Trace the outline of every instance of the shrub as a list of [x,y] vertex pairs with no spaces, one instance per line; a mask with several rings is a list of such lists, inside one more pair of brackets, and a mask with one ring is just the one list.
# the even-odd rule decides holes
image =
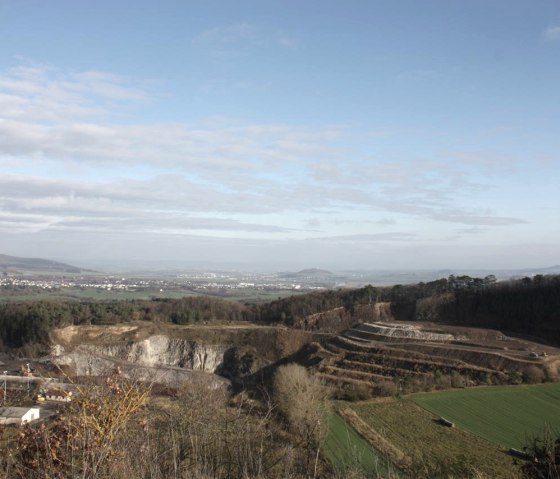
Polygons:
[[287,421],[291,429],[302,440],[302,445],[306,452],[305,469],[308,472],[316,449],[318,458],[318,448],[325,436],[327,427],[323,402],[325,395],[325,390],[316,378],[310,376],[306,369],[298,364],[293,363],[278,368],[274,380],[274,394],[279,410]]
[[543,370],[534,365],[528,367],[523,373],[523,381],[527,383],[539,383],[543,382],[545,378],[545,374]]
[[376,384],[374,388],[374,394],[380,396],[396,396],[399,390],[397,384],[391,381],[383,381]]
[[523,448],[525,452],[532,456],[534,459],[523,464],[521,470],[524,478],[531,479],[560,479],[560,434],[554,434],[549,428],[545,428],[541,437],[536,437],[531,440],[528,445]]

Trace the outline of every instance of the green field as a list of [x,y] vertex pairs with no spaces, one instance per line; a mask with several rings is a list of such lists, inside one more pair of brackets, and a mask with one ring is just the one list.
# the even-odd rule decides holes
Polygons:
[[225,296],[216,295],[222,299],[240,302],[259,303],[264,303],[274,301],[280,299],[303,294],[308,293],[308,290],[287,290],[283,289],[275,290],[264,290],[256,288],[254,289],[248,288],[244,290],[241,289],[233,292]]
[[327,457],[334,466],[341,470],[345,470],[349,468],[358,468],[365,472],[386,477],[394,470],[367,441],[366,441],[338,414],[331,412],[328,417],[329,425],[329,434],[325,443],[324,450]]
[[99,288],[64,288],[52,291],[45,290],[35,291],[24,290],[20,293],[11,291],[3,294],[0,291],[0,301],[37,301],[42,300],[65,301],[74,301],[91,300],[96,301],[119,300],[149,300],[153,298],[170,298],[175,299],[187,296],[197,296],[197,294],[190,291],[176,291],[172,290],[161,292],[157,290],[141,291],[118,291],[120,290],[109,291]]
[[498,447],[481,438],[459,428],[448,428],[439,424],[436,416],[419,406],[411,399],[394,399],[389,400],[360,402],[346,406],[357,414],[371,428],[409,457],[411,466],[408,472],[411,477],[446,477],[450,476],[463,478],[476,477],[476,473],[482,473],[483,477],[511,479],[519,476],[517,467],[514,467],[512,458]]
[[455,423],[460,427],[505,448],[513,447],[522,448],[531,437],[542,434],[545,424],[549,425],[553,431],[560,431],[560,383],[550,384],[492,387],[475,388],[414,395],[414,401],[424,408]]
[[240,289],[226,295],[202,291],[193,291],[185,289],[168,289],[161,291],[154,289],[143,291],[137,291],[107,290],[99,288],[63,288],[56,290],[36,290],[24,289],[20,291],[10,290],[6,292],[0,291],[0,301],[36,301],[41,300],[74,301],[143,300],[149,300],[153,298],[160,298],[177,299],[192,296],[209,296],[237,302],[260,303],[271,301],[299,294],[303,292],[288,290],[264,290],[257,288]]

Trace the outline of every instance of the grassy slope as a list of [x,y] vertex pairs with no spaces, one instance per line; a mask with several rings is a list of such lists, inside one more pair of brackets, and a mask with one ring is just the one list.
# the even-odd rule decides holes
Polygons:
[[190,296],[199,296],[189,291],[173,291],[173,290],[161,292],[155,290],[147,291],[110,291],[94,288],[88,288],[84,289],[76,288],[64,288],[59,290],[51,291],[46,290],[36,291],[23,290],[21,293],[12,291],[3,294],[0,291],[0,301],[33,301],[46,300],[77,301],[86,300],[91,301],[122,300],[149,300],[153,298],[171,298],[175,299]]
[[325,443],[324,450],[327,457],[334,466],[343,470],[349,468],[358,468],[369,473],[374,471],[378,474],[385,477],[389,474],[390,466],[371,445],[360,436],[341,416],[334,412],[330,412],[328,417],[329,425],[329,434]]
[[117,290],[109,291],[96,288],[64,288],[54,291],[43,290],[37,291],[28,290],[0,292],[0,301],[29,301],[48,300],[75,301],[86,300],[90,301],[121,300],[149,300],[153,298],[168,298],[177,299],[192,296],[209,296],[234,301],[257,303],[265,302],[302,293],[285,290],[267,290],[253,289],[239,290],[228,296],[207,293],[203,291],[195,292],[188,290],[179,290],[167,289],[162,292],[157,290],[139,291],[123,291]]
[[409,456],[412,461],[412,476],[417,477],[433,477],[444,471],[452,471],[456,477],[467,477],[475,471],[483,473],[485,477],[506,478],[517,478],[517,470],[509,456],[485,440],[458,428],[449,429],[438,424],[435,416],[420,407],[409,399],[395,399],[389,401],[356,403],[350,406],[368,425]]
[[454,422],[460,427],[503,447],[512,447],[521,448],[530,437],[541,434],[546,422],[554,430],[560,430],[560,383],[551,384],[493,387],[463,389],[416,395],[414,399],[421,406],[439,416],[443,416]]

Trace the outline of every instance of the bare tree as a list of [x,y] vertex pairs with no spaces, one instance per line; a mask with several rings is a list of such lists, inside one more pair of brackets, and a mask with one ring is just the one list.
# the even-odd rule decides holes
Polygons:
[[277,370],[274,381],[274,393],[279,410],[288,422],[292,430],[300,437],[306,451],[306,471],[310,471],[311,462],[315,458],[315,470],[318,459],[320,445],[324,438],[326,430],[325,410],[323,402],[325,398],[325,390],[316,378],[312,377],[305,368],[297,364],[292,363],[281,367]]

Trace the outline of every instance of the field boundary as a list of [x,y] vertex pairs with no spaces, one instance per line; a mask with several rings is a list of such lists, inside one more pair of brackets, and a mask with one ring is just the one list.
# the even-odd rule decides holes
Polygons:
[[352,474],[353,471],[361,470],[368,475],[374,473],[376,477],[399,478],[401,475],[394,464],[368,441],[363,435],[338,412],[334,409],[330,409],[328,413],[330,429],[329,435],[323,447],[323,453],[329,461],[338,471]]
[[560,383],[544,383],[530,385],[492,386],[412,394],[409,398],[421,408],[437,416],[443,416],[455,423],[458,427],[484,439],[506,450],[512,447],[521,449],[526,441],[535,435],[542,434],[542,429],[546,423],[555,429],[560,429]]
[[[520,477],[511,459],[502,449],[479,436],[459,428],[450,428],[442,426],[439,422],[437,416],[416,404],[413,400],[393,398],[393,401],[376,402],[372,401],[360,401],[347,406],[342,405],[338,407],[353,410],[361,421],[354,421],[353,415],[345,417],[352,426],[379,450],[384,452],[404,474],[413,477],[455,477],[459,478],[480,477],[510,479]],[[402,462],[398,462],[398,452],[406,456]],[[382,447],[388,442],[392,447],[388,450]],[[379,435],[385,440],[379,442]],[[369,430],[377,434],[368,434]]]
[[353,427],[358,433],[361,436],[376,449],[387,457],[392,464],[398,469],[404,471],[410,470],[412,463],[411,458],[376,431],[367,424],[356,412],[349,408],[345,408],[338,410],[339,415]]

